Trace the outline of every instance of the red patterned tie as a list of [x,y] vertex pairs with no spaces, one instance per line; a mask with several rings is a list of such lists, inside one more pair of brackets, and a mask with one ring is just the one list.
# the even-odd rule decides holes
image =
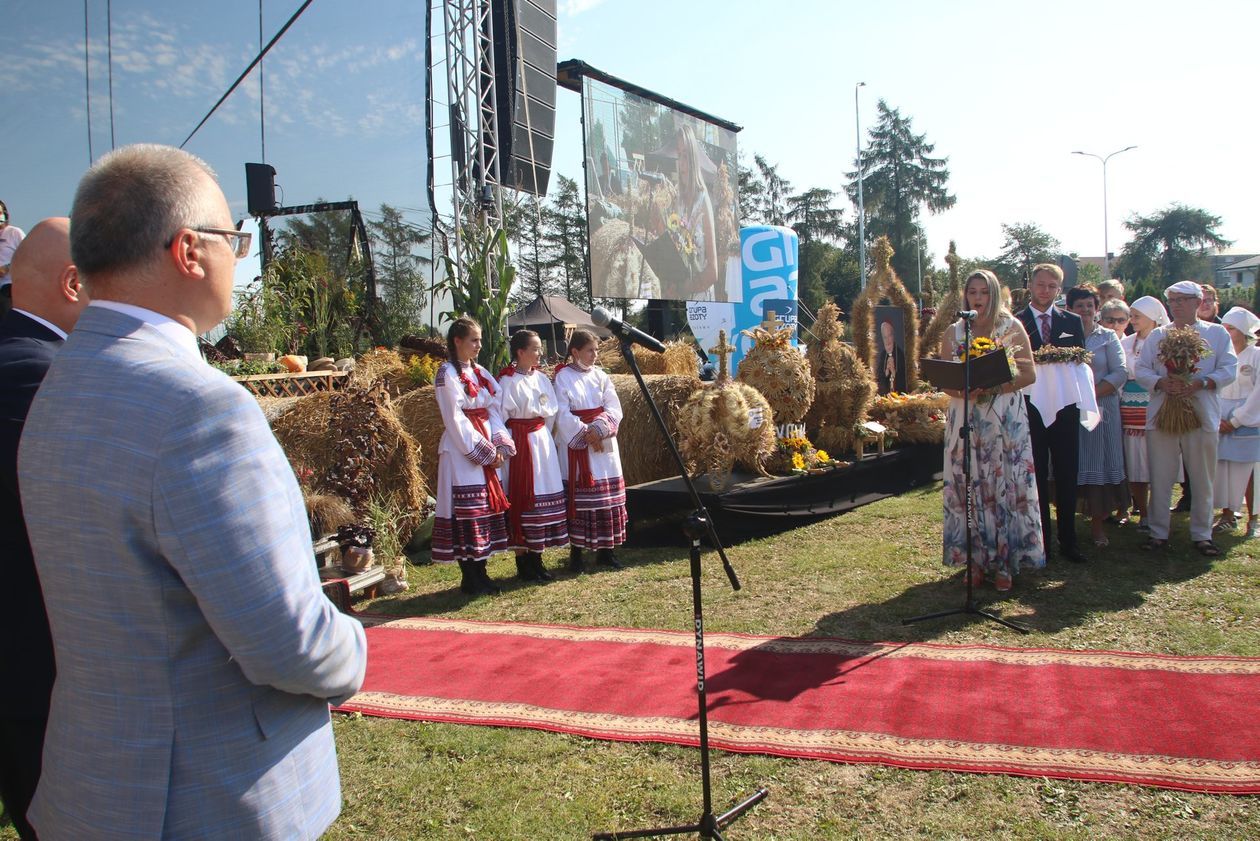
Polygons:
[[1040,314],[1041,326],[1041,338],[1044,345],[1050,345],[1052,341],[1050,323],[1050,314]]

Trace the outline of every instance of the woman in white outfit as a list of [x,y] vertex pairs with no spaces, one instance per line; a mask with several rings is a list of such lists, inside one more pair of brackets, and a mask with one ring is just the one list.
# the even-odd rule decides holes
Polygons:
[[[1260,318],[1243,308],[1235,306],[1221,318],[1222,323],[1230,335],[1232,344],[1238,358],[1238,374],[1236,380],[1220,389],[1221,406],[1220,437],[1213,495],[1222,509],[1213,531],[1233,532],[1237,526],[1237,517],[1247,485],[1260,458],[1260,366],[1260,349],[1255,344],[1255,336],[1260,327]],[[1248,532],[1256,526],[1255,515],[1249,517]]]
[[510,349],[514,362],[500,371],[498,403],[499,413],[512,437],[516,453],[500,468],[500,478],[509,498],[508,544],[515,551],[518,575],[522,580],[544,582],[554,578],[543,566],[542,553],[545,549],[567,545],[569,541],[565,490],[553,435],[558,404],[552,381],[538,369],[542,354],[542,343],[537,333],[530,330],[519,330],[511,338]]

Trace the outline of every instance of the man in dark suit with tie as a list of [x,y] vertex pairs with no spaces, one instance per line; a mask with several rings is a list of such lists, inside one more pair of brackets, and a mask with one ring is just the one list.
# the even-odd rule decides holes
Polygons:
[[[1080,563],[1087,561],[1078,544],[1075,530],[1080,412],[1076,404],[1064,407],[1047,424],[1033,404],[1027,402],[1041,513],[1044,543],[1049,557],[1050,535],[1048,480],[1049,465],[1053,461],[1055,484],[1055,502],[1060,555],[1070,561]],[[1054,303],[1063,288],[1063,272],[1056,264],[1043,263],[1033,267],[1030,285],[1030,303],[1018,315],[1030,337],[1034,353],[1044,345],[1062,347],[1084,347],[1083,323],[1078,315],[1056,307]]]
[[54,674],[54,656],[42,594],[23,519],[18,491],[16,459],[20,436],[33,398],[68,331],[72,329],[87,300],[70,257],[68,219],[56,218],[37,223],[16,251],[12,261],[12,308],[0,322],[0,573],[5,583],[0,594],[0,672],[7,688],[0,696],[0,796],[22,839],[35,838],[25,813],[39,778],[43,741]]

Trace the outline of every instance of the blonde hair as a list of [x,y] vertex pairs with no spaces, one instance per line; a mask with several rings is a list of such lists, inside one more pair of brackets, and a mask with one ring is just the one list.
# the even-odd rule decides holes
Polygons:
[[1050,263],[1040,263],[1033,266],[1029,278],[1034,278],[1039,273],[1044,272],[1049,273],[1056,278],[1061,286],[1064,281],[1064,273],[1060,266]]
[[996,325],[999,318],[1011,315],[1003,297],[1003,287],[997,277],[992,271],[985,269],[979,269],[974,271],[968,276],[963,288],[964,302],[967,288],[972,280],[978,278],[984,280],[989,292],[989,301],[985,311],[977,313],[978,320]]

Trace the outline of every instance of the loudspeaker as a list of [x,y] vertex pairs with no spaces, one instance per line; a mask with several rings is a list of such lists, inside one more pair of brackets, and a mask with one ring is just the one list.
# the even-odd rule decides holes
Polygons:
[[271,165],[260,163],[245,163],[247,187],[247,206],[249,214],[253,216],[262,216],[267,215],[274,211],[277,207],[275,195],[275,170]]
[[503,186],[542,196],[546,195],[550,176],[555,126],[557,31],[555,0],[492,0],[494,43],[496,107],[500,177]]

